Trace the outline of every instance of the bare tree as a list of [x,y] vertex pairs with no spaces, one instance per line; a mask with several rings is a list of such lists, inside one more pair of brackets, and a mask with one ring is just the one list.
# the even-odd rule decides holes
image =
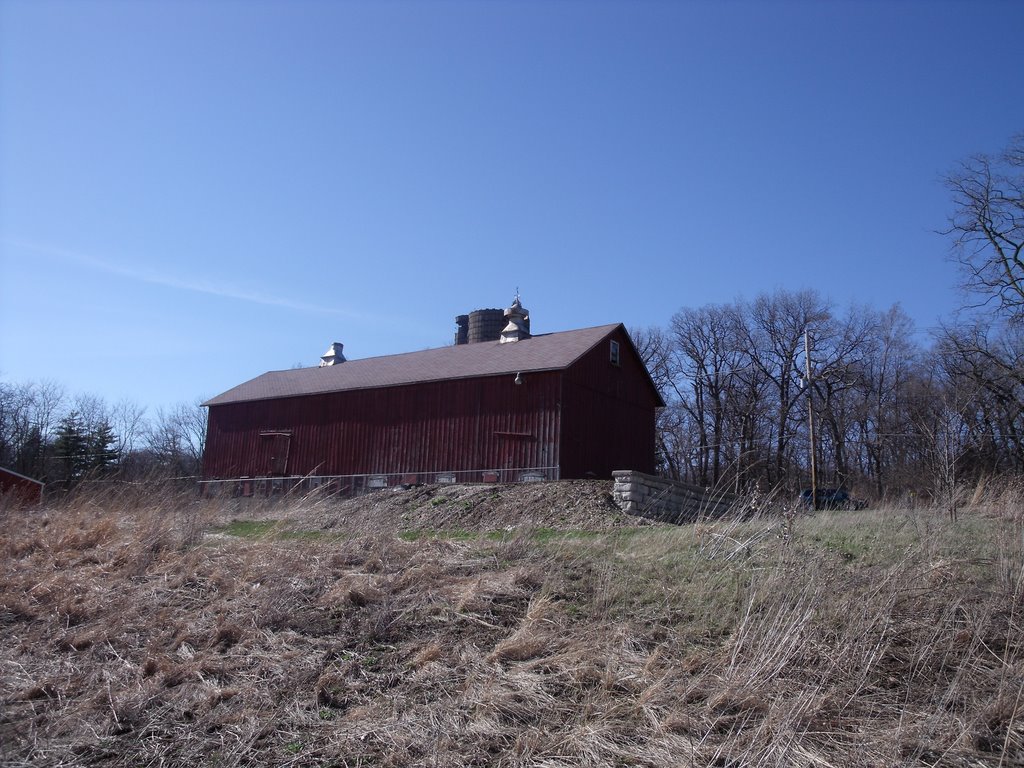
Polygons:
[[183,402],[166,409],[158,409],[155,419],[149,424],[146,433],[146,441],[148,449],[164,471],[178,476],[198,474],[201,470],[203,452],[205,448],[207,422],[205,409],[201,407],[204,397],[190,403]]
[[137,447],[145,429],[145,407],[132,400],[125,398],[115,403],[110,409],[109,415],[111,424],[118,439],[116,447],[119,459],[122,463],[130,459]]
[[770,384],[774,401],[774,475],[773,482],[779,482],[786,478],[794,458],[791,454],[792,438],[800,429],[799,424],[803,417],[795,407],[803,391],[797,384],[803,373],[800,359],[805,331],[810,327],[820,329],[832,319],[829,305],[814,291],[804,290],[799,292],[779,291],[774,294],[758,296],[751,308],[746,347],[753,352],[751,361],[762,373]]
[[950,385],[960,391],[971,393],[970,408],[964,410],[966,423],[971,433],[975,450],[972,458],[975,473],[1024,470],[1024,328],[1019,324],[1002,325],[976,320],[973,324],[944,329],[936,348],[940,363]]
[[722,479],[725,466],[734,464],[736,457],[736,440],[726,431],[730,423],[731,394],[734,389],[733,380],[738,370],[745,365],[742,347],[737,341],[735,319],[739,311],[730,305],[681,310],[673,316],[670,326],[675,375],[673,386],[681,404],[689,413],[697,431],[697,483],[717,485]]
[[682,479],[689,475],[681,457],[689,455],[690,448],[683,443],[688,442],[689,430],[686,415],[681,410],[673,389],[673,348],[671,339],[660,327],[653,326],[646,328],[630,328],[629,333],[655,385],[666,403],[666,407],[657,410],[655,434],[657,462],[661,473],[673,479]]
[[670,342],[663,330],[655,326],[645,328],[634,327],[628,330],[640,356],[659,391],[664,396],[670,385]]
[[951,519],[956,521],[958,508],[958,481],[963,471],[962,462],[971,447],[971,435],[967,415],[973,406],[972,393],[962,391],[938,375],[919,380],[914,387],[915,406],[914,410],[915,424],[921,438],[922,457],[932,479],[932,497],[936,502],[945,506]]
[[921,352],[913,341],[914,324],[898,305],[876,316],[875,330],[861,357],[861,376],[856,409],[856,436],[861,474],[872,482],[877,497],[885,495],[890,474],[907,469],[911,440],[916,432],[907,415],[907,388],[920,372],[918,366]]
[[37,382],[13,383],[0,382],[0,463],[32,477],[43,477],[46,472],[46,448],[52,441],[56,427],[66,408],[66,395],[63,387],[55,382],[45,380]]
[[822,442],[830,449],[836,485],[847,486],[850,474],[848,442],[855,437],[856,390],[862,384],[864,372],[864,360],[869,344],[878,327],[877,314],[863,307],[851,307],[844,317],[822,322],[813,330],[814,350],[810,359],[811,376],[810,385],[814,393],[812,403],[822,428]]
[[33,409],[35,422],[39,430],[41,439],[45,443],[50,441],[63,414],[66,409],[67,401],[67,395],[64,386],[52,380],[43,380],[33,384]]
[[1012,138],[1008,146],[998,156],[979,154],[965,160],[944,179],[953,197],[954,210],[945,233],[954,237],[954,254],[961,266],[964,277],[963,287],[970,293],[978,296],[982,305],[997,301],[999,308],[1008,318],[1020,320],[1024,315],[1024,179],[1024,132]]
[[102,424],[109,424],[110,420],[109,408],[104,398],[98,395],[86,393],[74,396],[71,403],[71,409],[78,414],[84,432],[95,432]]
[[0,466],[23,470],[17,467],[20,455],[32,431],[32,404],[31,391],[28,386],[5,382],[0,382]]

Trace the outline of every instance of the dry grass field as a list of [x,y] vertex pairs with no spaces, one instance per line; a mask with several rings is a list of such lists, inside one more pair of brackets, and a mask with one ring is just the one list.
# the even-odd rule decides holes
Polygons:
[[266,505],[202,501],[154,489],[82,497],[45,510],[0,512],[0,764],[32,766],[1012,766],[1024,762],[1024,510],[1019,492],[980,493],[953,523],[942,511],[888,509],[746,519],[675,527],[643,524],[614,512],[603,484],[566,484],[539,487],[415,489],[348,502],[296,498]]

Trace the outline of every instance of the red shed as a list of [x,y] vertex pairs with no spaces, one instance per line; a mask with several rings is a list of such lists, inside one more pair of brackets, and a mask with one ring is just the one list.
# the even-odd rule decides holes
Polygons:
[[41,502],[44,486],[42,482],[5,468],[0,467],[0,495],[24,504],[37,504]]
[[530,337],[526,310],[521,311],[526,323],[510,323],[500,339],[362,360],[345,360],[339,344],[332,345],[322,367],[269,372],[207,401],[209,412],[203,476],[209,490],[228,479],[241,494],[288,487],[299,480],[314,485],[329,481],[341,488],[377,487],[402,483],[542,480],[592,477],[609,478],[616,468],[653,472],[655,463],[655,410],[664,404],[622,323]]

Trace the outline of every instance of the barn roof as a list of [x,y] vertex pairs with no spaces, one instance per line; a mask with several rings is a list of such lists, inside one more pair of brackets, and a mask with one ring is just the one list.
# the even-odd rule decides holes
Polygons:
[[36,479],[25,475],[5,467],[0,467],[0,474],[11,476],[20,480],[36,484],[41,487],[45,485],[42,481]]
[[210,406],[239,402],[419,383],[442,380],[565,369],[622,325],[610,324],[584,329],[538,335],[512,343],[484,342],[451,346],[401,354],[353,360],[332,366],[271,371],[233,388],[203,403]]

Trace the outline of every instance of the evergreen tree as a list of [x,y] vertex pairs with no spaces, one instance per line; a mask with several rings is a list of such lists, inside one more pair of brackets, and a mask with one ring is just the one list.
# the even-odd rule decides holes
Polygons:
[[90,438],[83,425],[81,417],[77,411],[71,411],[59,422],[54,443],[54,455],[60,470],[61,478],[68,487],[80,481],[88,470],[90,465]]
[[103,472],[115,467],[118,460],[117,447],[117,438],[109,422],[104,420],[95,426],[88,436],[89,450],[89,467],[90,471]]

